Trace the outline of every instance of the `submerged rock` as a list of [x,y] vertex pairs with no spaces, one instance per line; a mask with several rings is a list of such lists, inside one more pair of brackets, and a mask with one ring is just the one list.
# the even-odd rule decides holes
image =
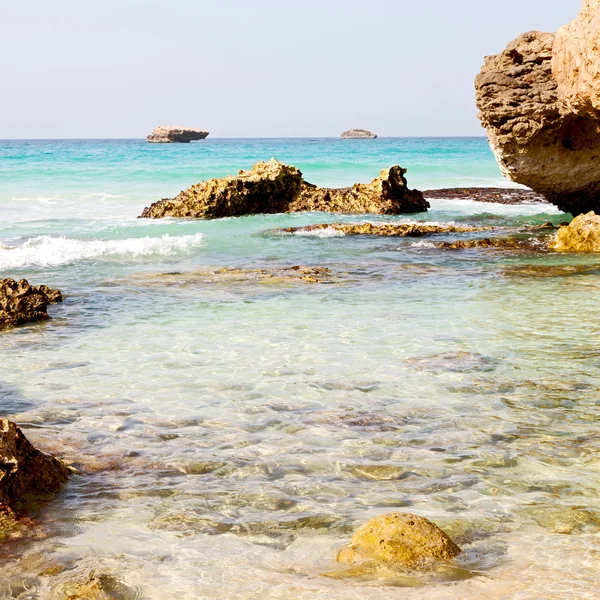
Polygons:
[[62,296],[60,291],[52,289],[44,285],[32,286],[24,278],[17,282],[12,278],[0,279],[0,329],[11,327],[34,321],[51,319],[47,312],[47,306],[52,303],[62,302]]
[[70,582],[60,586],[60,594],[66,600],[138,600],[142,597],[139,590],[130,586],[113,576],[100,573],[97,574],[92,571],[87,578],[81,581]]
[[549,248],[552,250],[562,252],[600,252],[600,217],[592,211],[584,215],[579,215],[568,225],[562,226],[557,233],[555,240],[550,243]]
[[335,223],[318,224],[300,227],[285,228],[280,231],[287,233],[308,233],[326,230],[330,230],[342,233],[346,235],[372,235],[390,237],[418,237],[429,235],[452,233],[461,233],[493,230],[493,227],[483,227],[452,225],[442,225],[427,223],[372,223],[368,222],[362,223],[347,223],[333,222]]
[[0,503],[14,508],[20,508],[36,500],[47,497],[58,492],[69,477],[70,472],[66,465],[57,459],[38,450],[29,442],[18,427],[8,419],[0,419]]
[[373,139],[378,138],[376,134],[370,131],[365,129],[356,128],[354,129],[347,130],[342,133],[340,137],[343,139]]
[[364,524],[353,535],[350,546],[343,548],[337,555],[337,562],[349,564],[372,563],[399,568],[414,568],[431,559],[447,561],[455,558],[462,551],[441,529],[427,519],[408,513],[390,513],[375,518]]
[[209,135],[209,131],[193,128],[187,128],[171,126],[159,126],[154,129],[151,134],[147,136],[147,140],[151,143],[187,143],[204,139]]
[[408,189],[405,177],[406,170],[397,165],[385,170],[369,184],[356,184],[350,188],[338,189],[320,188],[304,181],[301,172],[295,167],[283,164],[275,159],[258,163],[250,171],[240,171],[238,175],[204,181],[189,188],[174,198],[161,200],[144,209],[141,218],[183,217],[194,218],[215,218],[253,214],[264,214],[311,211],[395,214],[426,211],[429,206],[420,191]]
[[600,152],[600,90],[598,37],[600,33],[600,0],[584,0],[583,11],[575,21],[559,30],[558,35],[532,31],[518,37],[500,54],[487,58],[475,83],[480,120],[487,130],[490,143],[503,172],[508,178],[525,185],[542,194],[562,210],[576,214],[600,209],[600,173],[597,168],[597,158]]
[[453,188],[429,190],[423,191],[423,195],[428,199],[464,199],[479,202],[493,203],[509,205],[528,205],[548,202],[545,197],[540,194],[529,189],[513,188],[476,188]]

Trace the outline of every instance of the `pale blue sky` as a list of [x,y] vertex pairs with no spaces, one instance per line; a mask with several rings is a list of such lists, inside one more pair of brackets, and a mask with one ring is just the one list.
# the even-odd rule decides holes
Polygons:
[[368,127],[383,136],[444,135],[481,135],[474,104],[473,80],[487,54],[497,53],[515,36],[530,29],[552,31],[577,15],[581,0],[304,0],[297,2],[278,0],[16,0],[4,3],[0,15],[0,69],[2,80],[0,99],[0,138],[71,137],[143,137],[157,124],[176,124],[208,128],[214,137],[336,136],[349,127]]

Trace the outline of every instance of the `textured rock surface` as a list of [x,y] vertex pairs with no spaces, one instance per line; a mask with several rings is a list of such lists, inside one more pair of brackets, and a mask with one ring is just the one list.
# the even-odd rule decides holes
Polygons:
[[600,171],[596,168],[600,155],[600,123],[596,107],[596,88],[600,88],[600,82],[594,78],[597,68],[598,21],[599,1],[585,0],[582,15],[574,22],[561,29],[557,35],[533,31],[520,36],[501,53],[487,58],[475,83],[479,116],[488,133],[489,141],[503,172],[508,178],[525,185],[542,194],[562,210],[576,214],[600,208]]
[[408,189],[404,175],[407,171],[396,165],[384,171],[369,184],[355,184],[352,188],[338,189],[320,188],[304,181],[301,173],[297,168],[273,160],[256,164],[250,171],[241,171],[238,175],[201,182],[182,192],[175,198],[161,200],[144,209],[141,218],[183,217],[194,218],[214,218],[262,213],[275,213],[312,211],[396,214],[426,211],[429,205],[420,191]]
[[493,230],[493,227],[481,227],[454,225],[440,225],[428,223],[357,223],[347,223],[333,222],[335,223],[318,224],[301,227],[295,227],[285,228],[280,231],[287,233],[307,233],[325,230],[331,230],[348,235],[374,235],[388,237],[417,237],[448,233],[462,233]]
[[582,10],[576,19],[558,30],[553,50],[552,65],[553,72],[558,88],[558,98],[569,111],[582,117],[600,118],[600,0],[584,0]]
[[567,252],[600,252],[600,217],[593,212],[588,213],[577,217],[568,225],[561,227],[557,233],[555,240],[548,246],[551,250]]
[[376,134],[368,130],[364,129],[350,129],[342,133],[340,137],[343,139],[373,139],[378,138]]
[[209,132],[201,129],[177,127],[173,126],[159,126],[154,129],[151,134],[147,136],[147,140],[152,143],[187,143],[194,141],[205,139],[209,134]]
[[337,558],[338,562],[350,564],[372,562],[399,567],[414,568],[427,559],[452,560],[462,551],[446,534],[433,523],[424,518],[406,513],[390,513],[375,518],[359,527],[353,536],[350,545],[339,552]]
[[2,418],[0,422],[0,503],[12,507],[20,508],[37,499],[57,493],[69,477],[69,469],[60,461],[36,449],[26,438],[18,427],[9,420]]
[[91,572],[85,580],[70,582],[61,586],[58,591],[61,597],[68,600],[137,600],[142,597],[140,591],[130,586],[113,576],[106,574]]
[[0,279],[0,329],[11,327],[34,321],[50,319],[47,313],[47,306],[52,303],[61,302],[63,297],[58,290],[54,290],[44,285],[32,286],[24,278],[17,282],[13,279]]

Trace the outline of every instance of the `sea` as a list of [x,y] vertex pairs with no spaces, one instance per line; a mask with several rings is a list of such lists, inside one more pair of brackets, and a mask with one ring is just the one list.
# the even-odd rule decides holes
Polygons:
[[[597,598],[600,561],[600,321],[595,293],[600,293],[600,258],[592,255],[564,255],[531,249],[443,249],[436,241],[482,237],[476,233],[418,238],[331,235],[331,229],[298,235],[282,228],[333,222],[451,223],[514,229],[570,219],[550,204],[501,205],[462,199],[432,200],[428,213],[395,216],[310,213],[259,215],[212,220],[138,219],[143,208],[207,178],[225,176],[272,157],[299,168],[308,182],[336,188],[369,181],[391,164],[403,165],[410,188],[508,187],[484,138],[272,139],[207,139],[199,143],[164,145],[138,140],[0,140],[0,275],[61,289],[65,302],[48,307],[52,320],[0,332],[0,415],[15,420],[35,445],[69,461],[77,471],[61,494],[28,514],[38,523],[35,537],[0,544],[0,599],[64,598],[74,582],[102,576],[116,599],[344,600]],[[360,523],[395,510],[420,515],[440,525],[464,550],[452,563],[414,572],[377,572],[355,576],[334,560]],[[314,283],[264,275],[295,265],[330,269],[330,278]]]

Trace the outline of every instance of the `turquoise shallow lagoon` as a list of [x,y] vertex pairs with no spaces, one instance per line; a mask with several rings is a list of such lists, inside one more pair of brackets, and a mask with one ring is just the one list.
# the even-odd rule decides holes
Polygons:
[[[366,216],[315,214],[271,215],[204,221],[136,219],[143,207],[207,177],[222,176],[272,156],[300,167],[309,182],[339,187],[371,179],[393,162],[405,166],[410,187],[506,186],[484,139],[272,140],[208,140],[194,145],[150,145],[143,141],[0,141],[0,273],[61,288],[66,302],[50,307],[53,320],[0,334],[0,412],[21,424],[33,442],[75,461],[81,473],[39,515],[47,537],[32,542],[0,546],[0,598],[54,598],[52,589],[95,570],[119,577],[135,588],[139,598],[218,599],[595,598],[600,551],[599,334],[596,294],[600,289],[600,259],[591,255],[567,256],[527,250],[442,250],[429,239],[282,235],[279,228],[338,220],[362,221]],[[438,522],[465,550],[450,569],[390,579],[348,580],[321,576],[336,569],[335,554],[358,525],[377,514],[395,510],[414,512]],[[432,200],[428,214],[393,217],[369,216],[368,221],[428,221],[513,227],[565,220],[551,205],[506,206],[461,200]],[[324,266],[333,272],[327,283],[222,279],[212,274],[220,268],[267,269],[294,265]],[[439,239],[471,238],[476,233]]]

